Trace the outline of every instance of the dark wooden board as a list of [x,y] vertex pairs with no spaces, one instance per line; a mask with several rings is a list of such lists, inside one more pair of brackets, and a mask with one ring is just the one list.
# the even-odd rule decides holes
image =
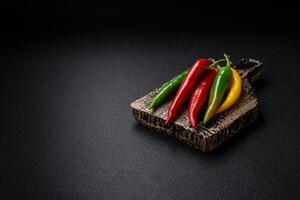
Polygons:
[[244,128],[248,126],[257,119],[258,113],[258,101],[253,91],[251,84],[262,77],[262,63],[258,60],[243,58],[236,65],[237,70],[241,76],[243,84],[241,96],[234,106],[227,111],[224,112],[217,115],[205,126],[200,122],[195,129],[192,128],[188,118],[186,108],[173,123],[166,125],[164,123],[170,102],[168,102],[154,111],[150,110],[148,106],[149,102],[159,88],[151,92],[131,103],[132,112],[136,120],[145,127],[151,129],[157,133],[174,137],[179,140],[197,149],[204,151],[211,151],[215,149],[225,141],[230,138]]

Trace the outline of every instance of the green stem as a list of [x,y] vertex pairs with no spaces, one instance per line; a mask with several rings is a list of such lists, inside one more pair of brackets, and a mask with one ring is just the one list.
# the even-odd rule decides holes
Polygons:
[[222,59],[215,61],[214,59],[210,59],[213,63],[207,68],[212,68],[222,62],[226,60]]
[[226,61],[226,65],[229,66],[230,66],[230,62],[229,57],[227,54],[224,54],[225,59]]

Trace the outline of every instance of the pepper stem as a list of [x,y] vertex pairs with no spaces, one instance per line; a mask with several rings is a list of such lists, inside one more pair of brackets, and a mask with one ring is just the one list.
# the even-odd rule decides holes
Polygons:
[[210,58],[209,61],[210,59],[213,63],[207,68],[212,68],[216,66],[216,64],[219,68],[218,64],[225,61],[225,59],[221,59],[216,61],[214,59]]
[[230,66],[230,62],[231,63],[229,59],[229,55],[225,54],[224,55],[226,62],[226,66]]

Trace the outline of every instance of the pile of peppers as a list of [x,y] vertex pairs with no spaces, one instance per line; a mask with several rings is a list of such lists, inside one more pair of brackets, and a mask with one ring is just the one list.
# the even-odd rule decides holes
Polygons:
[[[188,101],[189,101],[188,113],[189,119],[193,128],[197,128],[197,119],[202,111],[205,109],[203,120],[204,125],[217,114],[227,110],[237,101],[241,93],[242,87],[242,81],[238,72],[231,66],[232,64],[228,56],[224,54],[225,59],[221,59],[217,61],[212,59],[200,58],[190,68],[185,70],[173,78],[160,88],[149,104],[150,109],[156,109],[170,98],[174,97],[169,107],[165,124],[168,124],[174,120],[183,109],[183,105]],[[226,62],[224,66],[220,68],[220,63]]]

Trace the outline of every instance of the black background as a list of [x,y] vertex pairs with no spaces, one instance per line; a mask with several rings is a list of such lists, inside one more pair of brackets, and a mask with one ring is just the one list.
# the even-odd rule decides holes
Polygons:
[[[300,55],[298,31],[297,4],[288,2],[258,1],[229,2],[205,1],[177,3],[172,1],[147,1],[143,2],[123,1],[45,1],[41,2],[27,1],[13,1],[2,4],[1,19],[2,34],[0,58],[2,91],[1,100],[3,122],[0,138],[0,194],[3,199],[189,199],[299,199],[299,152],[300,148],[299,125],[299,60]],[[156,135],[135,123],[128,105],[194,62],[199,57],[221,57],[224,51],[231,54],[234,61],[246,56],[264,61],[264,78],[254,86],[260,104],[261,112],[259,120],[236,137],[213,153],[201,153],[173,139]]]

